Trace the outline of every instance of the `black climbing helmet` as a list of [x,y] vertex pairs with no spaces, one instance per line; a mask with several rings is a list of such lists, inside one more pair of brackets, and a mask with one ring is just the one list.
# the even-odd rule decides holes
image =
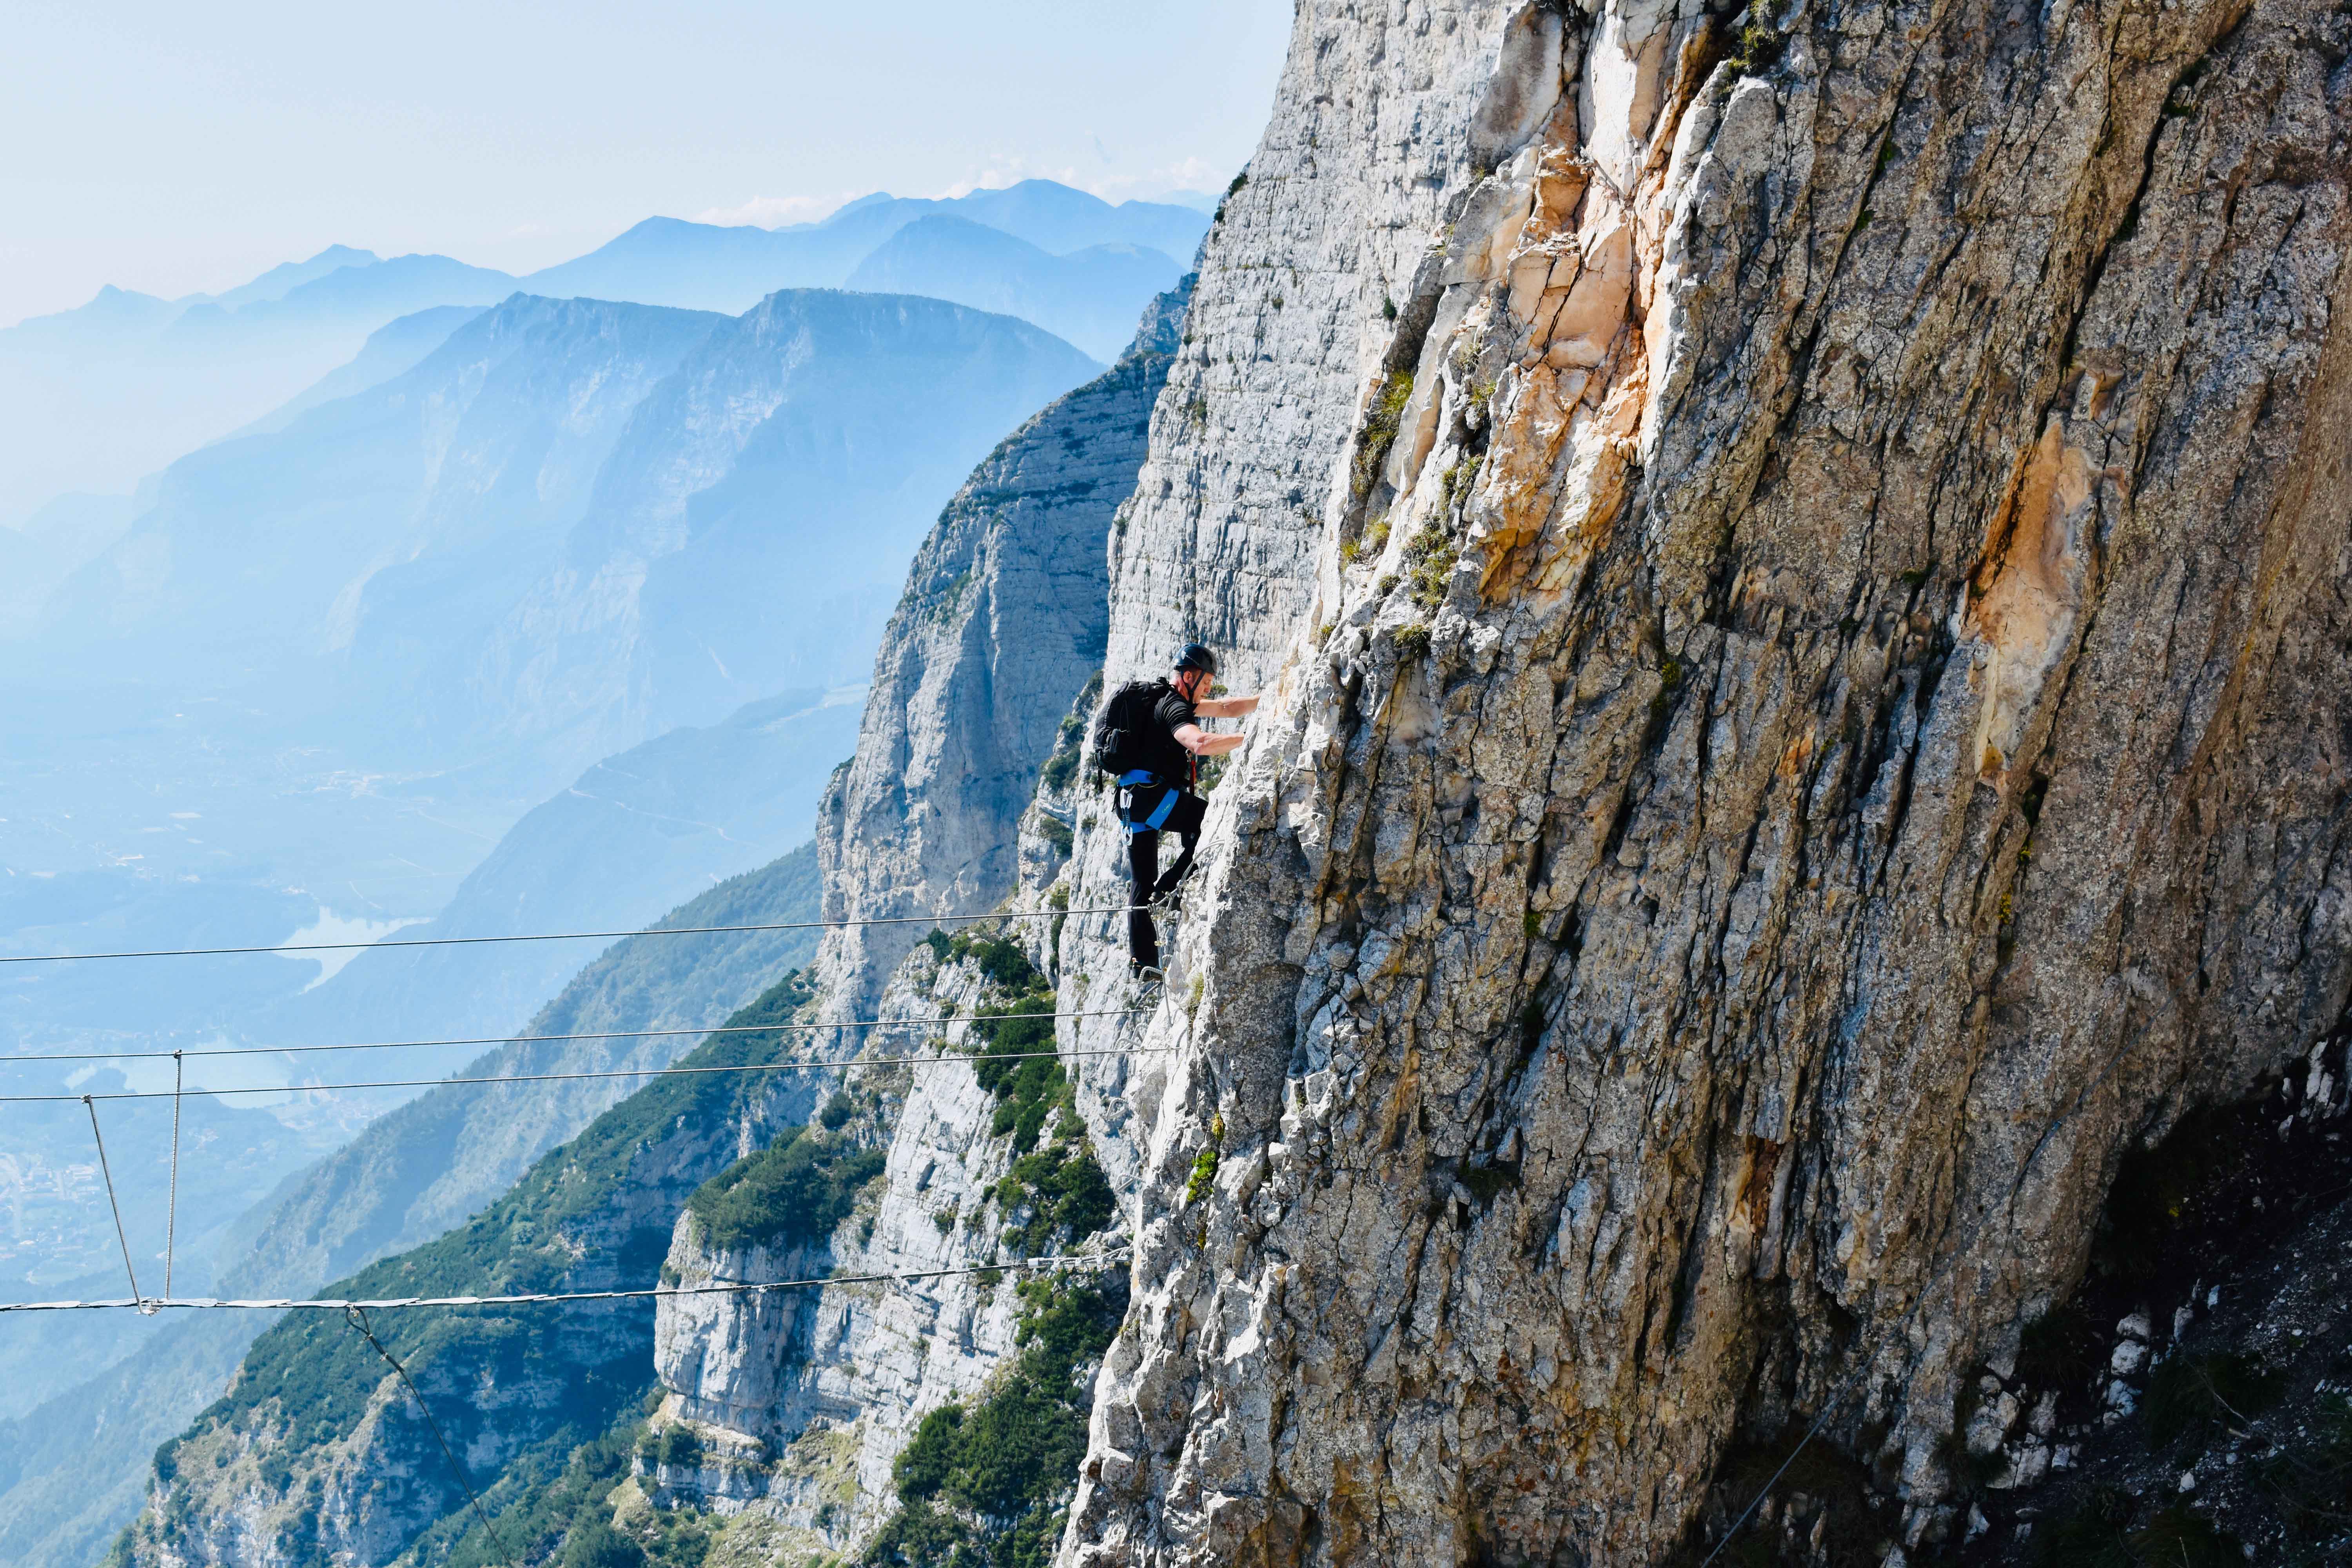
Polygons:
[[1173,667],[1178,670],[1197,669],[1213,677],[1218,673],[1217,660],[1213,651],[1203,644],[1193,642],[1186,645],[1178,655]]

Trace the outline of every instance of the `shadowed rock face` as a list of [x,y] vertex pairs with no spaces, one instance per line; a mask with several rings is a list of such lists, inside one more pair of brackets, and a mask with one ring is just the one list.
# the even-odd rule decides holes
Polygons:
[[[1592,16],[1491,4],[1384,17],[1305,5],[1266,142],[1205,247],[1199,291],[1112,567],[1108,681],[1150,668],[1185,630],[1237,649],[1235,685],[1270,684],[1250,745],[1218,792],[1165,1005],[1125,1092],[1144,1131],[1135,1306],[1104,1370],[1065,1563],[1658,1562],[1681,1537],[1727,1443],[1811,1422],[1900,1501],[1888,1534],[1931,1546],[1954,1528],[1945,1445],[1961,1388],[2074,1282],[2121,1149],[2304,1057],[2344,1010],[2352,968],[2344,657],[2352,641],[2352,328],[2346,324],[2352,19],[2315,0],[2062,8],[2031,16],[1978,5],[1811,7],[1739,37],[1698,7],[1603,2]],[[1110,921],[1071,920],[1061,1004],[1103,1006],[1125,982]],[[1072,903],[1116,901],[1118,844],[1081,831]]]

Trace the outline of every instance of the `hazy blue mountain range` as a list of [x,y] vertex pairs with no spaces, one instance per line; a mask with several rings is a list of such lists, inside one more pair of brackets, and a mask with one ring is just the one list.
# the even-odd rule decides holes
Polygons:
[[436,256],[343,264],[303,279],[309,262],[236,304],[203,300],[166,301],[109,289],[84,307],[0,331],[0,524],[16,524],[53,497],[68,490],[127,492],[140,478],[204,444],[257,419],[352,357],[370,332],[396,318],[433,306],[492,303],[515,289],[509,276]]
[[488,307],[478,305],[435,306],[397,318],[370,334],[356,355],[274,410],[236,432],[235,436],[266,434],[284,429],[308,409],[363,392],[409,370],[448,339],[451,333],[483,312]]
[[[782,293],[742,319],[629,305],[516,298],[474,320],[403,376],[174,465],[149,512],[59,593],[40,637],[19,644],[0,704],[0,945],[20,952],[280,942],[331,910],[377,921],[439,915],[463,931],[635,927],[682,896],[803,841],[824,773],[848,753],[855,706],[823,707],[824,689],[862,678],[913,542],[971,463],[1028,413],[1094,369],[1080,353],[1027,323],[932,300],[817,291]],[[0,970],[0,1027],[25,1048],[171,1047],[213,1037],[291,1045],[422,1033],[491,1037],[513,1028],[582,956],[522,949],[496,962],[409,971],[381,953],[301,998],[320,964],[270,954]],[[376,1105],[344,1100],[283,1110],[318,1137],[343,1136]],[[64,1125],[26,1148],[55,1167],[83,1148]],[[106,1238],[101,1215],[84,1205],[68,1259]],[[285,1068],[247,1061],[248,1082],[285,1082]]]
[[75,571],[92,559],[128,529],[141,507],[135,497],[70,492],[54,498],[16,529],[0,528],[0,639],[29,632],[48,595]]
[[[200,1313],[175,1319],[60,1317],[16,1338],[27,1348],[6,1364],[23,1382],[0,1415],[0,1568],[47,1568],[95,1562],[139,1507],[149,1454],[217,1394],[247,1345],[273,1321],[267,1314]],[[615,1079],[437,1089],[384,1116],[336,1153],[287,1180],[267,1204],[238,1222],[216,1257],[194,1261],[194,1279],[236,1293],[274,1294],[302,1289],[444,1232],[486,1205],[545,1151],[570,1138],[643,1081]],[[725,1017],[814,952],[813,931],[627,938],[588,963],[521,1032],[530,1035],[708,1026]],[[756,871],[732,878],[679,906],[652,928],[772,923],[814,919],[819,904],[813,847],[806,846]],[[467,1076],[659,1067],[686,1053],[698,1037],[690,1035],[502,1046],[470,1062]],[[103,1272],[49,1288],[108,1289]]]
[[[910,222],[944,213],[1012,235],[1055,256],[1103,245],[1137,246],[1181,260],[1197,246],[1209,220],[1185,205],[1129,201],[1116,205],[1051,182],[1032,181],[1006,189],[938,200],[868,195],[820,222],[772,230],[651,218],[583,257],[521,277],[427,254],[388,258],[339,245],[217,295],[168,300],[108,287],[84,306],[0,329],[0,526],[14,525],[64,490],[126,491],[138,478],[213,439],[251,425],[357,354],[368,335],[398,317],[435,307],[490,304],[518,290],[550,298],[587,297],[740,313],[779,288],[841,287],[866,257]],[[1099,271],[1072,275],[1074,287],[1104,288]],[[1129,320],[1152,290],[1148,287],[1123,302]]]
[[373,266],[384,259],[373,251],[334,244],[308,259],[274,266],[247,283],[215,295],[192,295],[184,303],[207,302],[233,309],[255,302],[279,299],[296,288],[343,268]]
[[1162,193],[1158,199],[1164,205],[1181,205],[1206,216],[1213,216],[1223,198],[1221,194],[1213,191],[1175,190]]
[[535,800],[590,763],[677,722],[705,723],[790,684],[838,684],[859,678],[907,555],[944,495],[1004,430],[1097,368],[1066,344],[1023,322],[929,300],[789,290],[739,319],[631,305],[518,297],[467,323],[406,374],[296,416],[284,429],[205,447],[164,472],[154,506],[52,595],[18,668],[32,681],[79,688],[111,679],[264,702],[282,724],[307,718],[306,739],[366,747],[376,766],[440,767],[496,757],[516,775],[507,793]]
[[859,264],[846,283],[851,289],[929,296],[1033,321],[1106,362],[1115,358],[1133,334],[1139,301],[1173,286],[1183,268],[1159,249],[1121,243],[1100,244],[1056,255],[1009,233],[959,216],[937,213],[903,226]]
[[921,205],[929,211],[947,212],[1013,234],[1057,255],[1090,245],[1129,243],[1153,247],[1178,258],[1190,257],[1209,227],[1202,215],[1189,207],[1160,202],[1129,201],[1114,205],[1052,181],[1033,178],[999,189],[976,191],[961,197]]
[[193,302],[173,321],[159,341],[166,351],[179,355],[208,355],[219,349],[246,350],[281,337],[307,337],[320,327],[342,328],[354,321],[384,321],[436,305],[492,303],[516,290],[516,279],[502,271],[471,266],[440,255],[413,255],[331,269],[273,298],[255,300],[233,309],[215,301]]
[[[654,915],[810,839],[817,803],[828,776],[855,747],[864,689],[793,690],[748,705],[710,728],[681,727],[592,766],[574,784],[525,815],[470,874],[436,920],[401,932],[405,937],[472,936],[548,931],[634,929]],[[327,1038],[362,1017],[379,1033],[409,1037],[515,1028],[597,949],[593,942],[370,950],[321,984],[266,1011],[247,1026],[263,1038]],[[404,1055],[410,1077],[452,1069],[475,1053],[464,1048]]]
[[502,624],[475,679],[481,704],[507,704],[507,732],[575,723],[593,756],[673,723],[709,723],[745,701],[791,685],[862,683],[914,547],[971,466],[1031,412],[1099,372],[1099,365],[1030,324],[927,299],[790,289],[716,330],[641,405],[608,464],[562,564]]
[[511,555],[523,539],[560,536],[582,516],[599,467],[637,404],[722,318],[650,308],[522,299],[474,322],[410,372],[359,395],[299,414],[284,431],[216,444],[175,463],[161,476],[156,500],[124,536],[56,594],[25,657],[31,668],[81,679],[164,671],[180,685],[232,686],[296,652],[311,658],[348,647],[357,626],[339,596],[387,567],[447,557],[495,582],[497,563],[472,560],[479,552]]
[[[1114,243],[1155,249],[1178,261],[1190,256],[1207,229],[1206,217],[1186,207],[1131,201],[1116,205],[1053,182],[1034,179],[1011,187],[943,199],[901,198],[877,193],[851,203],[822,221],[775,228],[722,227],[667,218],[648,219],[586,256],[526,277],[521,286],[546,295],[576,293],[738,312],[780,287],[846,287],[859,265],[908,225],[936,216],[950,216],[1009,235],[1054,256]],[[1149,295],[1129,298],[1124,308],[1127,329]],[[1114,356],[1125,332],[1107,349],[1082,344],[1101,358]]]

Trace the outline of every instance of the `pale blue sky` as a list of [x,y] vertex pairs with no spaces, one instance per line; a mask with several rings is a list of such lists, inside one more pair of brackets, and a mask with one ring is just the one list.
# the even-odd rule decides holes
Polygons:
[[581,253],[650,214],[775,226],[872,190],[928,196],[1042,174],[1118,198],[1221,184],[1247,159],[1263,127],[1293,11],[1286,0],[1000,0],[995,4],[680,1],[664,5],[427,0],[366,8],[226,0],[211,5],[11,0],[0,85],[0,324],[81,303],[103,282],[167,296],[220,289],[337,242],[394,254],[424,249],[520,272]]

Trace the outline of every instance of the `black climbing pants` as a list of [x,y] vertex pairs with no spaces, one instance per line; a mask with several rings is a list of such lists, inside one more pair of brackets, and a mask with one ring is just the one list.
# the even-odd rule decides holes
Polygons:
[[[1156,930],[1148,907],[1153,897],[1171,891],[1191,868],[1206,808],[1206,801],[1179,788],[1143,784],[1131,790],[1123,817],[1129,829],[1129,852],[1131,889],[1129,916],[1129,936],[1131,962],[1139,966],[1159,967],[1160,956]],[[1163,874],[1159,867],[1161,831],[1177,833],[1182,846],[1180,855]],[[1144,826],[1156,820],[1159,826]]]

